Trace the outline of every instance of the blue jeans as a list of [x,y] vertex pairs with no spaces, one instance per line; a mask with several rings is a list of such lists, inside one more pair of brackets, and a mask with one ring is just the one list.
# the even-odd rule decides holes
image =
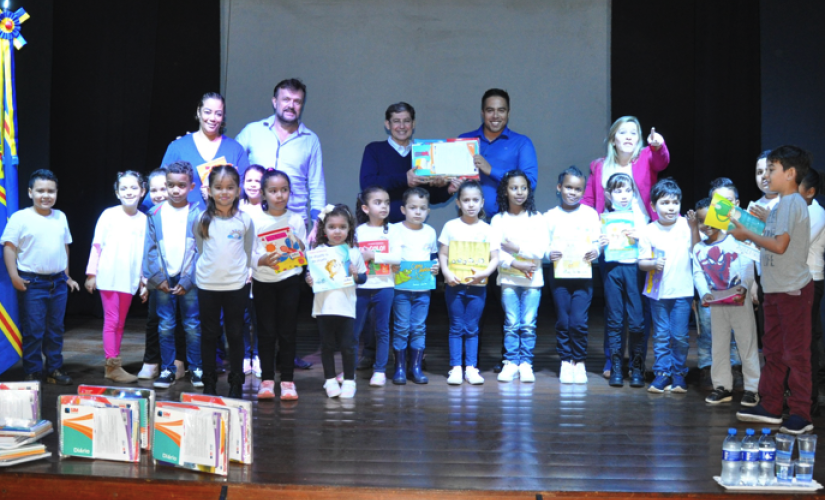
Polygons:
[[486,286],[479,286],[457,285],[445,287],[445,296],[449,317],[449,351],[451,367],[462,365],[462,346],[464,351],[464,366],[469,367],[477,367],[479,323],[479,319],[483,313],[486,297]]
[[588,338],[588,311],[592,297],[592,279],[556,279],[551,280],[551,289],[556,308],[557,320],[556,324],[557,338],[557,353],[562,361],[573,361],[578,362],[585,361]]
[[389,324],[394,295],[394,288],[388,288],[367,289],[361,288],[357,289],[356,317],[354,327],[354,342],[353,349],[357,353],[358,344],[361,331],[371,310],[375,311],[374,331],[376,344],[375,362],[373,368],[375,372],[385,372],[389,351]]
[[[699,323],[699,333],[697,337],[698,359],[698,369],[712,366],[712,351],[711,314],[710,307],[705,307],[701,306],[701,302],[697,300],[697,312]],[[734,337],[731,335],[730,356],[730,360],[731,366],[741,366],[742,363],[738,351]]]
[[661,373],[667,376],[676,375],[686,376],[687,372],[686,361],[689,346],[688,335],[688,323],[691,310],[692,296],[682,298],[650,300],[654,329],[653,333],[655,361],[653,371],[657,374]]
[[[157,305],[157,314],[160,320],[158,329],[160,342],[162,370],[175,371],[174,362],[176,358],[175,338],[176,320],[176,310],[180,308],[180,315],[183,325],[186,338],[186,357],[190,371],[202,368],[201,351],[201,327],[197,294],[197,290],[194,286],[183,295],[174,295],[155,290]],[[169,279],[168,284],[170,289],[178,285],[179,275]]]
[[536,324],[538,308],[540,303],[542,288],[501,285],[501,302],[504,312],[504,359],[516,364],[526,363],[532,365],[533,356],[536,340]]
[[63,362],[62,350],[63,346],[64,320],[68,291],[66,274],[62,272],[51,275],[41,275],[25,272],[19,272],[19,276],[28,282],[26,292],[17,291],[19,307],[20,325],[22,340],[22,358],[25,375],[43,372],[43,354],[46,359],[46,374],[62,368]]
[[417,292],[402,290],[395,290],[393,308],[395,317],[394,326],[393,350],[400,350],[408,348],[416,350],[425,350],[426,321],[430,302],[430,291]]

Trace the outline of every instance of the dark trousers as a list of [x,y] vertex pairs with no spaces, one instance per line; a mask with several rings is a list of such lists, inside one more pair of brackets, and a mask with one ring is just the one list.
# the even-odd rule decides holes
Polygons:
[[[629,342],[631,359],[636,355],[641,355],[644,344],[644,316],[642,302],[642,297],[639,286],[639,274],[636,264],[624,264],[616,262],[606,262],[603,268],[604,276],[604,287],[606,318],[606,331],[609,341],[610,352],[623,355],[625,345]],[[628,327],[628,336],[624,338],[624,327],[626,319]]]
[[551,280],[551,287],[557,315],[556,329],[557,333],[557,352],[562,361],[585,362],[588,338],[588,311],[592,297],[592,279],[557,279]]
[[216,369],[216,356],[218,340],[222,333],[221,324],[221,313],[223,313],[224,325],[229,346],[230,368],[231,372],[243,375],[243,364],[244,354],[242,337],[244,320],[244,310],[248,302],[250,285],[246,284],[238,290],[224,291],[217,291],[198,289],[198,297],[202,336],[201,344],[203,369],[205,373],[214,373]]
[[814,281],[813,301],[812,305],[811,326],[811,346],[810,350],[811,356],[812,394],[812,402],[816,403],[818,400],[818,392],[819,388],[818,375],[820,359],[820,344],[822,337],[822,323],[820,311],[820,307],[825,289],[825,281]]
[[63,346],[64,320],[68,293],[67,278],[63,271],[52,275],[42,275],[26,272],[18,271],[20,277],[28,281],[25,291],[17,291],[20,320],[20,330],[22,337],[22,358],[24,371],[26,375],[44,371],[43,355],[46,359],[46,373],[51,373],[63,366],[62,350]]
[[321,356],[325,379],[336,378],[336,373],[334,355],[337,346],[340,346],[342,356],[344,380],[354,380],[355,366],[354,318],[334,315],[320,315],[316,317],[321,339]]
[[261,364],[262,380],[274,380],[276,338],[278,345],[277,355],[281,371],[280,378],[282,382],[292,382],[294,378],[294,360],[296,352],[297,322],[298,308],[301,290],[301,275],[296,275],[277,282],[261,282],[253,279],[254,304],[258,321],[258,350]]

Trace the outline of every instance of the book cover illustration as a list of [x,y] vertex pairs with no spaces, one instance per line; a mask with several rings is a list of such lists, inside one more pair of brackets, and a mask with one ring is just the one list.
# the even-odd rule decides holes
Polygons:
[[593,248],[593,243],[589,233],[585,231],[566,231],[564,235],[554,232],[551,248],[556,249],[562,253],[562,258],[554,262],[554,277],[566,279],[585,279],[592,278],[592,267],[591,263],[584,260],[585,255]]
[[430,176],[442,175],[476,179],[480,177],[473,161],[473,156],[479,154],[479,144],[478,139],[472,138],[461,139],[455,138],[444,140],[414,140],[412,147],[413,166],[415,175]]
[[638,259],[638,242],[634,239],[628,236],[628,233],[634,229],[635,224],[632,210],[622,212],[616,211],[602,214],[600,218],[601,222],[601,232],[608,237],[608,245],[604,248],[605,262],[613,262],[628,259]]
[[[647,272],[643,294],[651,299],[658,300],[660,295],[661,282],[663,274],[663,271],[651,270]],[[654,248],[652,258],[656,259],[665,258],[665,252]]]
[[275,272],[283,272],[298,267],[307,265],[307,261],[304,253],[301,249],[301,245],[297,238],[295,238],[290,227],[286,227],[264,232],[257,235],[267,253],[273,253],[277,252],[281,254],[276,264],[272,267]]
[[191,403],[164,402],[157,402],[155,413],[155,420],[153,457],[156,463],[225,476],[228,472],[227,429],[230,413],[229,408],[214,408]]
[[180,402],[187,403],[192,403],[215,408],[227,408],[230,412],[230,419],[228,440],[229,460],[241,463],[251,464],[253,460],[252,453],[252,402],[245,400],[206,395],[198,393],[182,393]]
[[760,235],[764,233],[765,223],[747,211],[735,206],[727,199],[723,197],[718,193],[714,193],[704,223],[709,226],[725,231],[729,231],[735,227],[731,221],[732,218],[736,220],[742,225],[756,234]]
[[208,185],[208,177],[213,167],[215,166],[228,164],[223,156],[197,166],[196,170],[201,181],[202,185]]
[[59,433],[59,452],[61,456],[72,456],[120,461],[138,462],[140,457],[138,432],[139,412],[136,407],[128,408],[109,405],[84,396],[66,395],[58,397]]
[[145,440],[141,439],[141,448],[149,451],[152,447],[153,434],[151,430],[153,423],[153,411],[155,403],[155,392],[153,389],[103,386],[83,385],[79,385],[77,393],[80,395],[90,395],[107,396],[119,398],[145,400],[140,405],[140,426],[142,430],[141,436],[146,435]]
[[[503,275],[511,276],[521,278],[526,278],[532,280],[533,276],[533,272],[525,273],[519,270],[512,267],[512,264],[510,268],[505,268],[500,266],[499,272]],[[541,263],[530,259],[525,259],[517,255],[514,255],[514,262],[537,263],[537,271],[541,271]]]
[[308,269],[313,281],[313,292],[317,293],[325,291],[355,286],[354,278],[350,272],[350,266],[349,247],[345,244],[331,247],[321,247],[307,251]]
[[431,271],[432,266],[437,262],[434,260],[426,261],[401,261],[399,270],[395,275],[395,288],[399,290],[417,291],[424,290],[434,290],[436,285],[435,278]]
[[[490,254],[490,246],[489,242],[480,242],[458,241],[453,240],[449,242],[448,261],[448,269],[463,283],[468,283],[477,273],[486,269],[489,264]],[[488,280],[486,278],[482,280],[481,284],[486,285]]]
[[[357,246],[361,249],[371,250],[376,253],[389,253],[389,240],[376,240],[374,241],[359,241]],[[371,261],[367,267],[367,274],[376,276],[389,275],[391,274],[390,264],[378,264],[373,261]]]

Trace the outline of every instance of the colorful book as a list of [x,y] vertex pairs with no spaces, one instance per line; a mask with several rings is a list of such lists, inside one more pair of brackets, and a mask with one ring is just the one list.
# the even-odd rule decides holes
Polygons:
[[395,289],[411,291],[432,290],[436,287],[435,277],[430,270],[436,262],[435,260],[429,260],[427,261],[401,261],[399,270],[395,275]]
[[712,306],[743,306],[747,295],[747,290],[742,285],[725,290],[711,290],[710,293],[712,295],[713,299],[707,302],[707,305]]
[[[490,252],[490,244],[487,242],[480,242],[458,241],[453,240],[449,242],[448,261],[448,269],[463,283],[467,283],[478,273],[485,270],[489,266]],[[488,279],[484,278],[481,283],[486,285]]]
[[45,445],[39,444],[32,444],[32,445],[20,447],[16,449],[0,451],[0,468],[50,457],[52,453],[46,451]]
[[480,152],[478,139],[474,138],[460,139],[456,138],[444,140],[414,140],[412,146],[413,167],[415,175],[430,176],[435,176],[439,175],[479,179],[478,169],[474,166],[474,157]]
[[634,229],[635,223],[632,210],[626,211],[615,211],[601,214],[601,233],[607,236],[608,240],[608,245],[604,248],[605,262],[614,262],[627,259],[638,259],[638,243],[635,239],[628,236],[628,233]]
[[228,441],[229,460],[250,465],[253,461],[252,450],[252,402],[246,400],[205,395],[198,393],[182,393],[180,402],[189,403],[194,403],[205,406],[219,408],[228,408],[230,412],[230,419]]
[[[0,441],[5,445],[24,444],[23,441],[30,438],[39,439],[46,435],[51,433],[53,429],[52,423],[48,420],[30,421],[24,423],[19,420],[4,419],[0,418]],[[23,438],[23,440],[18,440],[15,438]]]
[[227,165],[226,158],[222,156],[222,157],[214,159],[212,161],[201,164],[196,167],[197,172],[202,184],[207,186],[208,182],[208,177],[211,171],[214,166],[223,165]]
[[114,406],[98,401],[94,397],[73,395],[64,395],[58,397],[59,441],[59,452],[61,456],[69,456],[120,461],[138,462],[140,458],[139,449],[139,410],[137,404],[130,407]]
[[10,418],[34,421],[39,421],[41,418],[41,404],[40,399],[41,383],[38,381],[24,381],[22,382],[0,382],[0,418]]
[[77,391],[79,395],[88,395],[107,396],[119,398],[144,400],[140,405],[141,448],[147,450],[152,449],[152,440],[153,434],[151,431],[153,423],[153,411],[155,403],[155,390],[136,387],[121,387],[80,385]]
[[765,223],[756,217],[740,207],[735,206],[727,199],[723,197],[718,193],[714,193],[704,223],[709,226],[725,231],[729,231],[735,227],[731,221],[731,218],[735,219],[742,225],[756,234],[759,235],[763,234],[765,227]]
[[[650,270],[647,273],[645,281],[645,285],[643,291],[643,295],[655,300],[659,299],[663,271]],[[663,250],[653,249],[653,259],[665,258],[665,253]]]
[[554,233],[551,248],[560,251],[562,255],[561,259],[554,261],[554,278],[569,279],[587,279],[592,278],[592,266],[590,262],[585,261],[585,255],[594,248],[590,234],[586,231],[577,231],[565,231],[563,235],[559,233]]
[[[532,280],[533,276],[533,272],[525,273],[519,270],[512,267],[506,268],[499,266],[499,274],[520,278],[524,278]],[[537,263],[537,270],[541,270],[541,262],[529,259],[525,259],[517,255],[514,255],[514,262]]]
[[[389,253],[389,240],[377,240],[375,241],[370,241],[358,242],[358,247],[361,249],[371,250],[376,253]],[[367,267],[367,274],[378,276],[391,274],[390,264],[379,264],[371,261]]]
[[277,272],[283,272],[298,267],[307,265],[307,261],[298,239],[294,237],[293,233],[290,227],[286,227],[264,232],[257,235],[262,243],[264,248],[267,253],[280,253],[277,263],[272,268]]
[[158,464],[226,476],[228,471],[228,460],[227,445],[230,410],[226,408],[220,408],[191,403],[178,403],[161,401],[156,404],[155,413],[154,442],[153,457]]
[[325,291],[355,286],[355,281],[350,272],[349,246],[345,245],[339,245],[330,247],[326,246],[307,251],[308,269],[313,281],[313,292],[317,293]]

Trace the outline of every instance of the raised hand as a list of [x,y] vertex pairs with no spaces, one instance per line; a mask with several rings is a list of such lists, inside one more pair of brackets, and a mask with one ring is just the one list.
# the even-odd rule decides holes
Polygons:
[[658,149],[664,143],[664,139],[660,134],[656,133],[655,128],[651,128],[651,132],[647,139],[648,144],[650,147]]

